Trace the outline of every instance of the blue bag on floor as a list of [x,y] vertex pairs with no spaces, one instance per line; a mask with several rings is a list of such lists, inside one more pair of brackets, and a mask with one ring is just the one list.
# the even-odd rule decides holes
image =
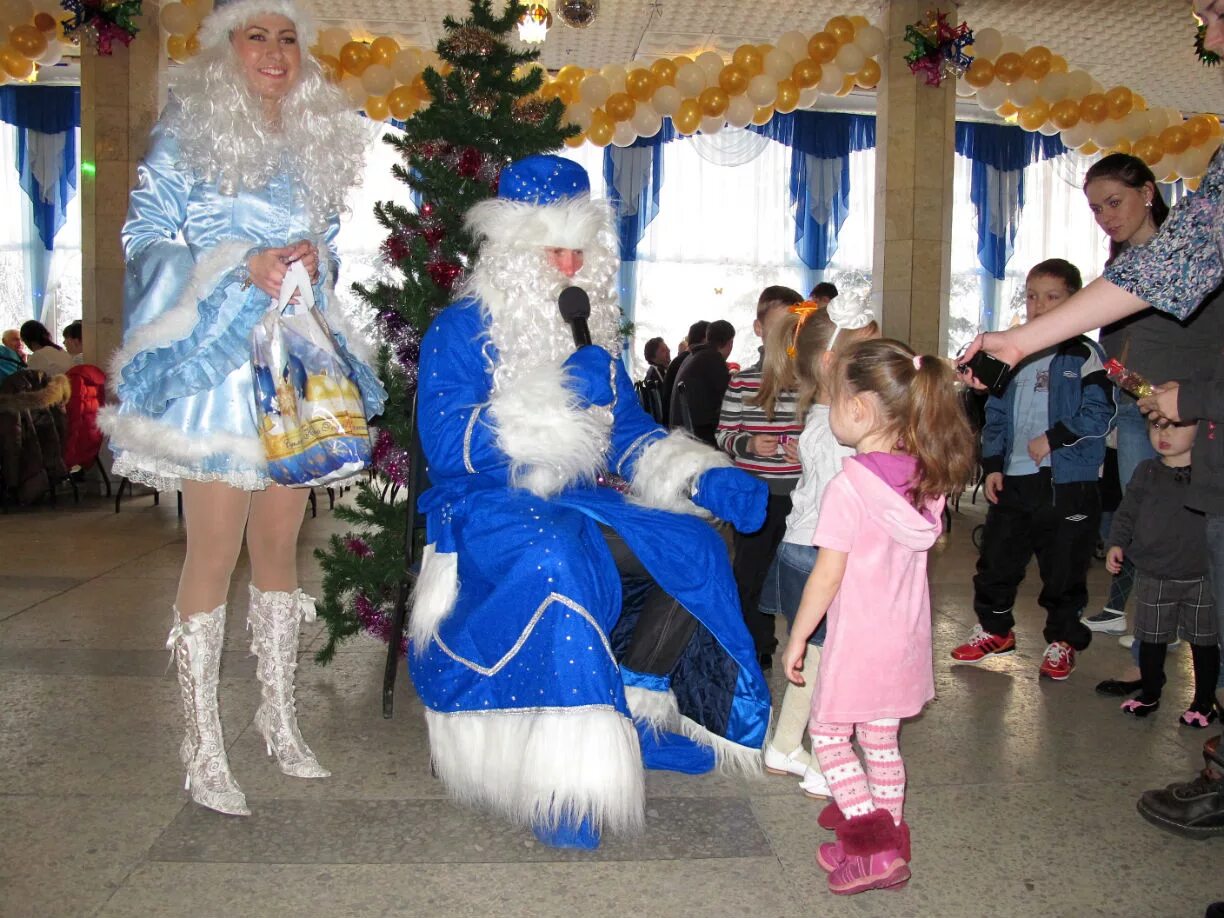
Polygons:
[[[278,303],[253,330],[251,363],[256,403],[256,416],[267,461],[268,476],[278,484],[301,487],[322,485],[350,477],[367,467],[371,459],[371,444],[361,394],[347,363],[334,344],[328,324],[315,305],[310,281],[300,261],[289,266]],[[300,294],[299,304],[288,306],[295,291]]]

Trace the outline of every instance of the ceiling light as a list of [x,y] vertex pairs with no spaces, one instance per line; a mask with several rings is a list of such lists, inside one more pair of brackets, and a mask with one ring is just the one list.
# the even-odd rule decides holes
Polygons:
[[519,39],[525,43],[532,44],[538,44],[544,42],[549,28],[553,21],[552,15],[544,3],[537,2],[528,5],[518,23]]

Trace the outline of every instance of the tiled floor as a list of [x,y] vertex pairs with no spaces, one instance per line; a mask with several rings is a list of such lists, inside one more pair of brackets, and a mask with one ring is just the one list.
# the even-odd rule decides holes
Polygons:
[[[610,839],[593,855],[543,848],[527,832],[451,804],[430,775],[421,706],[404,684],[391,721],[380,717],[383,648],[369,639],[353,642],[325,669],[310,662],[321,628],[307,626],[298,696],[304,734],[335,777],[315,782],[286,778],[269,761],[251,726],[257,695],[241,614],[230,618],[221,695],[231,762],[255,812],[249,819],[224,818],[187,802],[176,756],[181,714],[163,646],[184,538],[173,508],[135,498],[117,516],[102,502],[0,518],[0,916],[235,916],[690,916],[1024,916],[1198,918],[1209,901],[1224,898],[1224,840],[1196,844],[1153,830],[1133,810],[1139,790],[1190,776],[1199,766],[1202,734],[1177,727],[1175,714],[1188,691],[1186,654],[1175,650],[1166,709],[1144,722],[1126,718],[1091,688],[1127,659],[1111,637],[1099,638],[1067,684],[1037,680],[1042,644],[1032,585],[1020,601],[1020,653],[985,668],[953,668],[946,654],[970,626],[971,531],[981,513],[967,502],[934,566],[938,700],[902,732],[910,780],[908,814],[914,833],[914,878],[905,890],[841,898],[829,894],[811,856],[825,835],[815,824],[816,808],[790,780],[648,775],[648,830],[638,839]],[[311,551],[339,528],[330,512],[305,522],[301,549],[307,589],[319,587]],[[1101,599],[1105,577],[1097,566],[1092,581],[1095,600]],[[245,563],[235,580],[234,597],[245,592]]]

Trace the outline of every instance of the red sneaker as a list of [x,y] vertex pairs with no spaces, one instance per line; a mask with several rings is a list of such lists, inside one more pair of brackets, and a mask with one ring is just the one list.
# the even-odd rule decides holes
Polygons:
[[1046,650],[1040,668],[1040,675],[1058,681],[1066,680],[1075,669],[1076,652],[1067,642],[1057,641],[1050,644]]
[[1010,631],[1004,636],[998,636],[986,631],[979,625],[975,625],[967,642],[955,648],[951,653],[953,660],[960,663],[977,664],[989,657],[1014,654],[1016,647],[1014,632]]

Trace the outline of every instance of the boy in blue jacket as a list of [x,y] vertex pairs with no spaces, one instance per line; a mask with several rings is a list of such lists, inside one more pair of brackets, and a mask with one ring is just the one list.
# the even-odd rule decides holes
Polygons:
[[[1087,570],[1096,542],[1100,516],[1099,471],[1105,456],[1105,441],[1115,413],[1112,386],[1104,370],[1105,353],[1095,341],[1079,335],[1025,360],[1017,367],[1002,396],[988,399],[982,439],[982,464],[986,477],[984,489],[989,505],[974,585],[974,608],[979,621],[966,642],[951,652],[956,662],[973,664],[1015,652],[1013,606],[1030,557],[1036,555],[1043,586],[1038,602],[1048,613],[1043,636],[1047,643],[1039,674],[1061,682],[1073,672],[1077,652],[1085,650],[1091,641],[1091,631],[1078,620],[1087,602]],[[1064,259],[1050,259],[1035,266],[1026,278],[1027,320],[1031,321],[1066,300],[1083,286],[1079,270]]]

